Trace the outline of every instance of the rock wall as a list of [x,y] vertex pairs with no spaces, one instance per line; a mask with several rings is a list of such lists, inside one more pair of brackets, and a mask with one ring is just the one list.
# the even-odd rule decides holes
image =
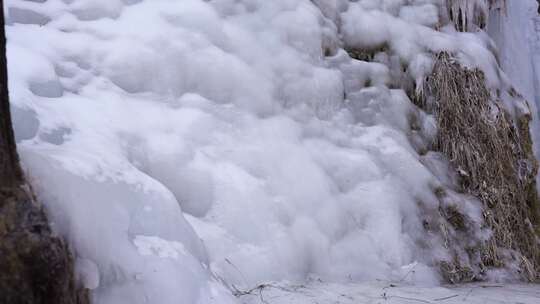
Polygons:
[[[89,303],[88,293],[84,290],[77,287],[74,276],[74,261],[67,244],[52,232],[42,205],[33,196],[31,188],[27,186],[19,164],[10,115],[7,82],[5,39],[3,13],[0,12],[0,157],[0,303],[19,304],[84,304]],[[0,0],[0,9],[4,2]]]

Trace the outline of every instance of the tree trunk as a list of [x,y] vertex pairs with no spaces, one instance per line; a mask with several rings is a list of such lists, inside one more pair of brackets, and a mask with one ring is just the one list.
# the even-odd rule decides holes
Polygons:
[[6,57],[6,45],[3,8],[3,0],[0,0],[0,304],[85,304],[89,302],[87,291],[77,287],[74,278],[74,263],[68,247],[65,242],[51,231],[46,215],[41,204],[37,202],[30,188],[26,183],[19,163],[10,115]]

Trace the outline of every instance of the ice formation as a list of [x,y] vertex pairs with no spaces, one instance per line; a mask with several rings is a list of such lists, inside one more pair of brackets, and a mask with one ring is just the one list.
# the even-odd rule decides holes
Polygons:
[[[265,281],[302,281],[311,278],[333,281],[405,280],[410,283],[431,285],[440,283],[439,262],[454,259],[445,238],[426,229],[426,218],[437,218],[441,204],[439,195],[442,188],[460,213],[466,215],[475,241],[490,238],[490,230],[483,228],[482,204],[475,198],[453,190],[457,173],[442,154],[428,150],[437,133],[436,119],[410,101],[421,92],[438,52],[451,52],[463,66],[483,70],[488,88],[508,90],[511,81],[499,68],[493,41],[482,31],[463,33],[455,30],[448,12],[460,7],[487,12],[486,1],[456,1],[458,6],[450,7],[443,0],[208,0],[5,0],[12,107],[19,150],[25,167],[39,196],[45,201],[55,229],[68,238],[77,256],[80,282],[91,289],[94,304],[153,303],[235,303],[231,290],[251,287]],[[526,111],[526,105],[507,97],[508,111]],[[492,279],[510,278],[513,271],[493,270]]]

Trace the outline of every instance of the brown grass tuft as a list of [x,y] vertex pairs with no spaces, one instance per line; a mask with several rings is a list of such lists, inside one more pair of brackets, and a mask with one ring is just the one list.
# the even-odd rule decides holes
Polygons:
[[[493,231],[493,236],[478,247],[480,269],[509,266],[509,262],[519,265],[522,276],[529,281],[540,280],[540,258],[539,231],[540,223],[538,194],[536,190],[535,177],[539,166],[533,155],[529,127],[530,115],[524,115],[514,119],[507,113],[498,99],[491,95],[485,84],[484,73],[477,69],[471,70],[463,67],[446,52],[441,52],[437,57],[433,72],[427,79],[425,93],[433,99],[417,98],[418,105],[427,111],[435,114],[439,129],[437,138],[432,148],[446,155],[460,176],[460,185],[463,192],[473,195],[483,203],[485,224]],[[469,275],[469,270],[461,273],[459,261],[452,263],[445,262],[440,265],[443,275],[453,282]],[[454,210],[447,210],[448,221],[458,227],[462,226],[461,216]]]

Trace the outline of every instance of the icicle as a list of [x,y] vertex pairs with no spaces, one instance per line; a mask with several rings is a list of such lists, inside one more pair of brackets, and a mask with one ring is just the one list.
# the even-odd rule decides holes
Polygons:
[[450,19],[454,22],[457,30],[462,31],[472,31],[478,28],[483,28],[487,25],[488,12],[493,3],[501,1],[499,0],[447,0],[447,7],[450,15]]

